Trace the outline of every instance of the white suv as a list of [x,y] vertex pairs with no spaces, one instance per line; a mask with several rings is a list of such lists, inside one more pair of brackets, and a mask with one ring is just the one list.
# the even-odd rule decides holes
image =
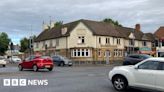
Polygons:
[[115,89],[119,91],[125,90],[126,88],[130,86],[131,87],[136,87],[154,90],[164,91],[164,58],[149,58],[133,66],[134,65],[126,66],[119,66],[112,69],[109,73],[109,78],[111,81]]

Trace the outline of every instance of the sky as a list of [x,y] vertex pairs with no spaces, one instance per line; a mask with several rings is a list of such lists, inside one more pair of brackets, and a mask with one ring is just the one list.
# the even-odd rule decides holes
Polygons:
[[43,21],[48,24],[50,20],[55,22],[56,21],[62,21],[66,23],[81,19],[86,19],[100,21],[104,19],[105,18],[111,18],[119,21],[119,23],[126,27],[130,27],[134,28],[137,23],[141,24],[141,30],[144,32],[150,32],[154,33],[160,26],[164,26],[164,0],[1,0],[0,5],[0,32],[6,32],[15,44],[19,44],[20,39],[24,37],[28,37],[32,34],[33,35],[37,35],[42,32],[42,27]]

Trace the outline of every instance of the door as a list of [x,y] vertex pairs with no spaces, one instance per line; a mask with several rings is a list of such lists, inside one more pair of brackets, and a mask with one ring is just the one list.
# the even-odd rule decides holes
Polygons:
[[29,56],[31,57],[26,58],[24,62],[23,63],[23,68],[31,69],[32,68],[34,56]]
[[164,62],[160,62],[158,70],[155,74],[156,76],[156,85],[157,89],[160,89],[164,91]]
[[134,70],[135,80],[135,85],[139,87],[154,88],[155,90],[155,81],[156,77],[155,73],[157,72],[157,67],[158,69],[159,62],[155,61],[148,61],[150,60],[147,61],[143,63],[138,66],[138,67],[139,68]]

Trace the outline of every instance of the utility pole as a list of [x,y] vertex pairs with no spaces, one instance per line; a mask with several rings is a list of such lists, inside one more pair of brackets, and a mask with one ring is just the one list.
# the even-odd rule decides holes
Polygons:
[[32,48],[33,50],[33,42],[32,29],[32,24],[30,27],[30,32],[29,43],[30,55],[30,57],[33,53]]

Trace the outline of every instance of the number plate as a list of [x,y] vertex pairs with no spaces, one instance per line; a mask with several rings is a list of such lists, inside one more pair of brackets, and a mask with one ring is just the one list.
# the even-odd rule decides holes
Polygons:
[[50,68],[50,65],[47,65],[44,67],[49,68]]

